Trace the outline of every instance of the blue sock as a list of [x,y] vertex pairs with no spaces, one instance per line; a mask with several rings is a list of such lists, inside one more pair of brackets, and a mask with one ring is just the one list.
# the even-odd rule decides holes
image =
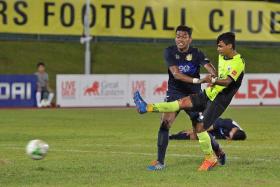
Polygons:
[[208,133],[210,137],[211,141],[211,145],[213,150],[215,151],[213,152],[216,152],[220,150],[220,147],[218,143],[210,133]]
[[157,160],[162,164],[164,164],[164,162],[166,151],[168,145],[169,139],[169,129],[162,127],[160,127],[158,134],[158,140],[157,145],[158,143],[158,158]]

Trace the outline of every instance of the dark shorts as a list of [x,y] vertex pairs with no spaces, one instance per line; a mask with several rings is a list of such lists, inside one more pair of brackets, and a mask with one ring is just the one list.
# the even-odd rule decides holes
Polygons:
[[44,99],[48,99],[49,93],[49,91],[47,90],[45,90],[41,92],[41,98]]
[[200,92],[202,93],[191,95],[191,97],[190,95],[193,106],[191,110],[193,111],[202,112],[198,119],[199,122],[203,122],[204,126],[204,129],[208,129],[210,126],[214,124],[214,123],[218,118],[224,112],[226,108],[222,106],[222,104],[215,101],[216,100],[213,101],[209,100],[205,93],[206,92]]
[[[185,94],[177,92],[167,92],[167,94],[165,100],[166,102],[170,102],[178,100],[188,96],[190,95],[186,94]],[[198,121],[197,120],[199,116],[199,112],[188,110],[184,110],[186,113],[190,118],[190,120],[194,121]]]
[[224,136],[220,133],[218,129],[216,130],[212,130],[207,132],[209,133],[216,139],[226,139],[225,136]]

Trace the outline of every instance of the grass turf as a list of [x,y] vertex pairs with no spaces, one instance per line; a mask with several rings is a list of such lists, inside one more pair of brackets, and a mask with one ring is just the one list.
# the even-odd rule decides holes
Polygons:
[[[278,107],[259,107],[255,108],[229,108],[223,116],[233,118],[246,130],[249,140],[236,142],[230,141],[219,141],[228,155],[228,161],[226,166],[214,168],[211,172],[202,173],[196,171],[202,159],[202,154],[196,141],[170,141],[166,160],[167,168],[159,173],[145,170],[150,161],[156,158],[156,140],[160,114],[139,115],[132,109],[52,109],[0,110],[0,186],[138,186],[263,186],[279,186],[280,170],[279,123],[280,119]],[[26,144],[29,140],[37,138],[42,139],[49,143],[50,147],[49,153],[45,159],[38,161],[33,161],[25,155],[24,150]],[[182,111],[170,132],[176,132],[185,128],[190,128],[191,124]]]

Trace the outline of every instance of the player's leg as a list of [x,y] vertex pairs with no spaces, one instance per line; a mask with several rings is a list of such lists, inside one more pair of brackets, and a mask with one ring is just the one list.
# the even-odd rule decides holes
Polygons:
[[39,87],[36,92],[36,104],[38,108],[41,108],[42,107],[41,103],[42,91]]
[[[218,158],[222,158],[222,156],[220,155],[224,154],[219,145],[211,134],[208,133],[208,134],[210,138],[211,146],[215,154]],[[185,111],[189,116],[192,122],[193,128],[195,132],[197,130],[195,130],[196,128],[196,124],[197,126],[199,116],[199,112],[189,111],[190,110],[185,110]],[[221,163],[223,165],[225,164],[225,160],[222,160]],[[195,100],[194,102],[196,102]]]
[[50,88],[46,88],[48,93],[47,102],[46,101],[47,106],[50,106],[51,104],[51,102],[54,97],[54,93],[53,92]]
[[51,102],[54,97],[54,93],[53,92],[49,92],[48,98],[47,101],[47,106],[50,106],[51,104]]
[[208,134],[211,140],[211,145],[214,152],[217,157],[219,162],[221,165],[225,165],[226,159],[226,155],[216,140],[211,133],[208,132]]
[[149,167],[148,165],[148,170],[159,170],[164,168],[164,161],[167,148],[169,140],[169,130],[176,117],[178,113],[174,112],[170,113],[164,113],[162,114],[160,127],[158,133],[158,142],[157,140],[158,154],[157,161],[153,161],[151,165]]
[[214,153],[212,146],[213,141],[216,143],[213,138],[211,141],[211,138],[206,130],[207,129],[212,125],[219,116],[223,113],[225,109],[221,106],[213,102],[209,101],[208,101],[205,109],[198,119],[199,122],[197,124],[195,129],[199,140],[200,146],[205,155],[205,159],[199,169],[201,171],[205,171],[210,169],[216,165],[217,163],[217,159]]
[[138,112],[142,114],[148,112],[162,112],[160,113],[169,112],[176,112],[181,110],[182,109],[188,109],[192,108],[192,104],[191,100],[189,96],[182,98],[182,99],[171,102],[165,102],[148,104],[143,100],[139,92],[137,90],[134,95],[134,101],[136,105]]
[[[225,163],[225,154],[218,143],[212,135],[212,134],[208,132],[209,138],[210,136],[211,144],[212,148],[219,161],[221,165],[224,165]],[[194,131],[195,131],[196,127],[196,125],[198,122],[199,113],[198,112],[186,111],[185,111],[190,117],[191,118]],[[195,135],[197,134],[195,133],[194,133]]]

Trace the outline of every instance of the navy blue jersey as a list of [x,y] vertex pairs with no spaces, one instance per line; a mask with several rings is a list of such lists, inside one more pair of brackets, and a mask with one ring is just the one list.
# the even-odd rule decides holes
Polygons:
[[171,46],[167,48],[166,47],[164,54],[165,60],[168,67],[169,80],[168,83],[168,92],[182,93],[187,95],[200,92],[201,88],[201,84],[196,84],[188,83],[178,80],[175,79],[173,75],[169,69],[170,66],[177,66],[180,72],[183,74],[196,78],[200,78],[200,67],[203,66],[209,62],[208,58],[198,49],[197,48],[189,47],[188,51],[186,52],[182,52],[178,51],[177,46]]
[[209,131],[216,139],[227,139],[225,138],[230,136],[229,135],[230,131],[234,128],[239,128],[241,130],[243,129],[238,125],[239,124],[231,119],[224,119],[218,118],[215,122],[213,126],[213,130]]

